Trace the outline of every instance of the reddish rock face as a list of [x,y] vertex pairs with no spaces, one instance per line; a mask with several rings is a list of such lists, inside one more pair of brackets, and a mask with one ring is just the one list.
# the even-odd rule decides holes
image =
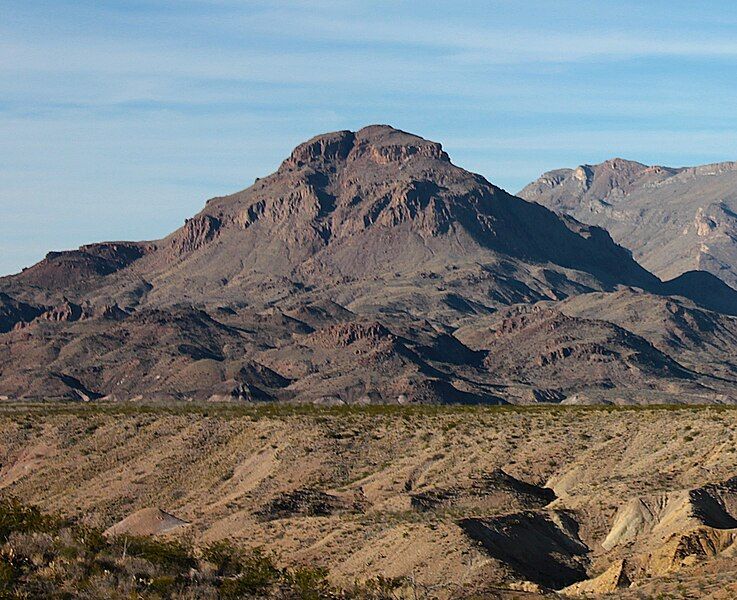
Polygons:
[[377,344],[383,341],[393,341],[395,338],[384,326],[377,322],[367,323],[368,324],[356,323],[352,323],[340,324],[320,332],[314,336],[317,342],[327,346],[340,347],[346,347],[360,341],[366,341],[371,344]]
[[76,304],[67,301],[45,312],[39,316],[39,319],[56,322],[71,322],[79,320],[83,314],[82,307]]
[[180,257],[195,251],[211,241],[215,238],[221,225],[220,220],[207,215],[201,215],[192,219],[188,219],[183,227],[171,241],[171,246],[172,252],[175,257]]
[[319,161],[345,160],[353,148],[355,140],[355,133],[348,131],[342,131],[334,133],[318,136],[296,147],[288,158],[283,163],[281,169],[299,168],[308,163]]

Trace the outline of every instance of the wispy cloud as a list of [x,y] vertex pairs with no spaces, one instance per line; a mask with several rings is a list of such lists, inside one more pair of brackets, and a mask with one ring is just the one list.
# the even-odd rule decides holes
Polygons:
[[[615,3],[568,0],[422,2],[317,0],[254,1],[226,0],[111,0],[5,0],[0,29],[0,274],[40,258],[51,247],[69,247],[100,238],[161,236],[196,210],[208,196],[236,190],[273,169],[297,142],[321,131],[357,127],[373,122],[387,122],[444,142],[454,159],[513,191],[548,168],[607,158],[608,151],[652,162],[703,162],[737,157],[737,92],[730,76],[737,63],[737,8],[710,0],[703,3],[625,0]],[[37,224],[27,236],[17,236],[26,221]]]

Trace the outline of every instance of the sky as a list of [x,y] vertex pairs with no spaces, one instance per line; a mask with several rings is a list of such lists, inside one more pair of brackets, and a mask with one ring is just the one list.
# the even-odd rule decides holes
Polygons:
[[320,133],[383,122],[442,143],[453,161],[514,193],[546,170],[622,157],[671,167],[737,159],[737,3],[726,1],[587,1],[283,0],[255,1],[217,0],[0,0],[0,274],[12,273],[41,259],[47,251],[73,248],[93,241],[161,238],[200,210],[207,198],[244,189],[257,177],[273,172],[296,144]]

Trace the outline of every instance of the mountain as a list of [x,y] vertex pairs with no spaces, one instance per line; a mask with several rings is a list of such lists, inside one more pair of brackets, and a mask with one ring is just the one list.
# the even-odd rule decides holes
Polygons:
[[320,135],[297,147],[276,171],[239,193],[209,200],[202,211],[164,239],[144,242],[108,242],[52,254],[21,273],[0,279],[0,395],[15,398],[156,398],[339,403],[394,402],[508,402],[576,400],[630,402],[662,400],[690,402],[731,401],[731,369],[701,371],[679,364],[678,355],[624,326],[600,319],[564,314],[557,305],[571,298],[629,290],[650,297],[678,296],[711,315],[724,329],[737,311],[737,293],[705,272],[665,282],[643,268],[603,230],[512,195],[452,163],[440,144],[382,125]]
[[519,196],[575,218],[585,223],[605,227],[617,242],[630,249],[641,264],[663,279],[672,279],[689,271],[707,271],[719,277],[733,288],[737,288],[737,161],[684,168],[650,166],[618,158],[596,165],[583,165],[573,169],[559,169],[546,173],[519,192]]
[[[146,302],[162,305],[183,300],[199,302],[242,300],[244,288],[263,288],[266,281],[291,293],[301,286],[345,285],[346,280],[417,278],[419,274],[464,269],[464,276],[479,263],[493,265],[486,272],[494,276],[499,294],[523,298],[525,294],[542,298],[555,293],[627,284],[648,288],[655,286],[658,280],[634,262],[603,230],[558,217],[536,205],[517,199],[478,176],[453,165],[439,144],[384,126],[371,126],[354,133],[343,131],[319,136],[297,147],[275,173],[239,193],[209,200],[205,208],[168,237],[153,243],[91,245],[76,251],[50,254],[44,261],[0,283],[0,287],[41,294],[45,299],[62,281],[65,295],[80,301],[99,289],[116,300],[123,294],[146,294]],[[144,279],[153,289],[136,292]],[[523,281],[526,287],[506,282]]]

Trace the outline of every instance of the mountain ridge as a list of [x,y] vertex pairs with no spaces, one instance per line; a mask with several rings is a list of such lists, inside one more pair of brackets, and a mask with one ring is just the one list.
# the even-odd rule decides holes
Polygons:
[[[475,320],[496,321],[506,306],[559,302],[588,293],[612,294],[624,288],[647,294],[688,296],[706,308],[737,315],[737,293],[700,272],[665,284],[638,264],[629,251],[615,244],[608,232],[511,195],[484,179],[453,164],[440,144],[383,124],[319,135],[297,146],[275,171],[238,193],[209,199],[202,210],[165,238],[147,242],[108,242],[54,254],[21,273],[0,279],[0,346],[0,394],[15,397],[124,398],[145,397],[335,402],[518,402],[565,399],[585,391],[593,401],[608,401],[610,387],[621,387],[625,397],[613,401],[638,402],[638,390],[656,390],[688,402],[730,397],[723,381],[711,373],[688,375],[676,358],[650,347],[650,341],[609,323],[565,316],[553,317],[528,330],[502,329],[509,338],[468,348],[454,333]],[[530,359],[557,363],[545,378],[531,377],[524,363]],[[562,334],[541,345],[540,336],[546,327]]]
[[630,249],[642,264],[661,278],[671,280],[686,272],[695,270],[711,272],[733,288],[737,287],[737,162],[723,162],[691,167],[650,166],[622,159],[613,159],[596,165],[582,165],[574,169],[559,169],[545,173],[521,190],[518,195],[530,201],[537,202],[559,213],[564,213],[590,224],[605,227],[617,242]]

